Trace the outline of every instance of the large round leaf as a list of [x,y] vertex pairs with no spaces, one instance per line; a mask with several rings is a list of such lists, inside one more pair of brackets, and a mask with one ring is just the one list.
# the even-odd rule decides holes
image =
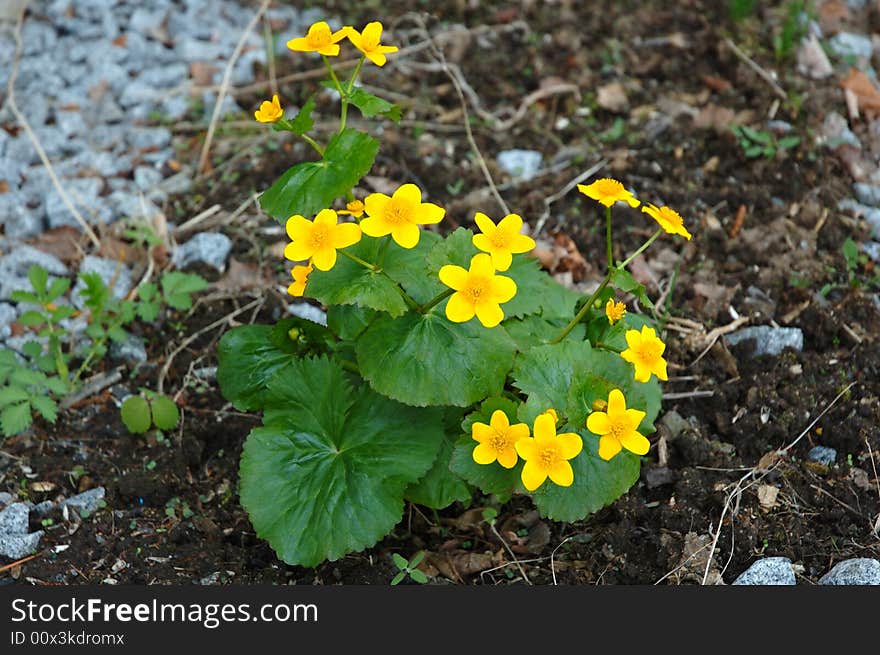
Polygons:
[[402,516],[404,489],[424,475],[434,462],[443,437],[441,412],[404,406],[376,394],[364,385],[354,390],[345,373],[335,364],[323,358],[300,360],[278,373],[268,384],[271,398],[264,417],[264,426],[251,431],[242,454],[240,474],[240,497],[259,536],[267,540],[283,561],[308,567],[372,545],[392,530]]

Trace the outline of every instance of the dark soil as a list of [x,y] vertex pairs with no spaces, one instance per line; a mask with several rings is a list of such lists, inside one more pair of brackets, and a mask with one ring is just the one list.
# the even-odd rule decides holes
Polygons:
[[[799,566],[801,583],[813,583],[837,561],[852,557],[880,557],[876,524],[880,502],[875,466],[880,466],[880,320],[876,287],[849,285],[841,246],[847,237],[862,241],[865,227],[834,209],[850,187],[850,175],[833,153],[813,144],[827,111],[846,112],[836,77],[817,83],[796,74],[793,61],[775,59],[771,37],[781,29],[784,2],[774,2],[744,23],[733,24],[723,2],[666,2],[579,3],[448,3],[424,17],[431,28],[491,26],[492,30],[446,41],[445,56],[459,66],[487,112],[509,111],[544,83],[576,83],[583,95],[553,94],[529,106],[521,119],[502,132],[477,115],[472,118],[475,138],[509,207],[534,225],[548,197],[602,158],[608,161],[600,174],[618,177],[645,199],[677,207],[695,237],[689,242],[663,238],[634,269],[655,298],[665,292],[670,316],[665,336],[671,376],[662,420],[639,482],[624,497],[586,520],[570,524],[541,521],[526,497],[498,507],[497,534],[482,519],[481,510],[491,499],[475,497],[471,507],[455,505],[438,513],[410,504],[395,531],[372,549],[311,569],[287,566],[255,535],[236,493],[238,459],[244,439],[258,419],[232,411],[213,382],[200,382],[192,370],[216,365],[215,349],[225,327],[208,331],[175,358],[167,384],[184,409],[182,426],[164,441],[128,434],[118,418],[118,389],[111,388],[28,434],[6,440],[0,453],[0,487],[35,502],[104,484],[108,507],[87,518],[55,516],[43,539],[41,556],[1,572],[0,584],[15,579],[39,584],[116,583],[207,583],[388,584],[397,571],[390,554],[428,551],[425,568],[436,584],[558,583],[573,584],[686,584],[702,582],[714,532],[724,516],[708,580],[730,582],[760,556],[786,556]],[[365,82],[410,99],[408,117],[400,129],[385,124],[382,149],[371,176],[415,182],[448,209],[449,225],[469,224],[476,209],[500,217],[462,129],[461,105],[446,73],[387,66],[365,72]],[[189,216],[217,202],[229,213],[307,151],[285,145],[279,150],[241,158],[168,207]],[[150,336],[152,362],[123,378],[123,390],[155,386],[158,371],[178,342],[251,300],[252,296],[216,293],[189,314],[164,317]],[[604,248],[597,208],[574,191],[555,203],[540,238],[569,237],[587,262],[572,275],[581,284],[595,283],[601,272],[590,264]],[[696,125],[694,115],[721,108],[760,128],[775,103],[775,119],[789,122],[802,143],[771,160],[747,158],[730,130]],[[728,349],[721,340],[707,350],[706,332],[732,323],[732,310],[752,323],[800,327],[805,336],[803,351],[755,358],[747,346]],[[287,280],[266,239],[249,227],[230,226],[237,260],[265,266],[275,288]],[[494,154],[509,148],[538,149],[557,169],[524,182],[508,179],[494,164]],[[790,100],[778,103],[772,88],[724,46],[729,35],[766,68],[776,70]],[[651,228],[638,212],[617,212],[620,254],[640,244]],[[403,16],[416,3],[392,2],[382,5],[387,24],[411,44],[419,40],[414,21]],[[597,105],[597,89],[617,80],[626,88],[627,106],[616,113]],[[282,316],[284,295],[269,292],[257,315],[241,314],[236,320],[268,323]],[[234,134],[218,139],[216,165],[250,142]],[[833,446],[839,455],[831,468],[807,460],[807,452],[815,445]],[[366,6],[355,16],[347,3],[330,3],[357,26],[376,17]],[[311,59],[293,57],[279,61],[279,75],[311,68]],[[315,90],[309,81],[281,89],[292,105]],[[266,91],[241,96],[242,106],[256,105]],[[761,461],[763,470],[745,480],[736,494],[736,482]],[[48,494],[32,490],[36,480],[56,485]],[[793,444],[775,464],[764,456]],[[852,15],[849,30],[864,29],[863,17]],[[869,263],[855,277],[867,281],[873,274]],[[817,293],[826,283],[838,285],[824,297]],[[852,125],[859,136],[868,131],[865,122]],[[427,50],[413,60],[431,61]],[[334,107],[321,107],[330,120]]]

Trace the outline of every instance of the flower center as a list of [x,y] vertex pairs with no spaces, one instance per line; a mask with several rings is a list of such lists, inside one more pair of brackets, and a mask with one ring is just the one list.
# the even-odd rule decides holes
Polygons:
[[370,51],[374,50],[378,47],[380,39],[380,34],[371,33],[362,35],[361,44],[363,51]]
[[320,249],[330,242],[329,226],[321,224],[316,224],[314,227],[310,237],[310,242],[313,248]]
[[308,45],[313,48],[319,48],[330,44],[331,40],[331,33],[328,25],[313,25],[308,32],[306,38]]
[[627,432],[628,425],[622,420],[618,419],[616,420],[611,420],[609,427],[610,428],[609,435],[618,440]]
[[397,199],[392,199],[387,206],[385,214],[385,220],[393,225],[399,225],[411,222],[412,204],[408,202]]
[[505,434],[497,431],[492,435],[490,442],[491,448],[497,452],[501,452],[506,450],[509,446],[508,440]]
[[491,280],[485,277],[471,277],[466,287],[463,291],[474,303],[478,302],[488,296]]
[[550,446],[552,447],[545,447],[539,452],[538,460],[544,469],[550,469],[561,459],[557,448]]
[[660,344],[653,342],[646,343],[642,343],[636,351],[641,360],[647,362],[654,362],[661,356],[660,349]]
[[601,180],[597,186],[598,193],[605,196],[614,196],[619,194],[623,190],[622,184],[614,180]]
[[510,236],[501,230],[496,230],[488,237],[491,244],[498,249],[505,249],[509,247],[510,240]]
[[674,226],[681,226],[683,223],[683,219],[675,211],[670,209],[664,206],[660,211],[663,218],[669,223]]

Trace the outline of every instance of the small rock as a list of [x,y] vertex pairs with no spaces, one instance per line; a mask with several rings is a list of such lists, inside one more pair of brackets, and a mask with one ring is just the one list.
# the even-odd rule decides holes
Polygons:
[[642,471],[642,475],[648,488],[652,489],[675,482],[675,475],[667,466],[660,467],[645,467]]
[[862,247],[864,251],[869,257],[875,261],[880,262],[880,243],[873,241],[862,243]]
[[628,100],[624,86],[619,82],[612,82],[598,88],[597,93],[597,104],[604,109],[616,113],[622,113],[628,108]]
[[7,492],[0,492],[0,506],[4,507],[12,503],[15,497],[11,494]]
[[840,113],[831,111],[827,114],[823,122],[821,131],[823,144],[832,149],[836,148],[842,144],[848,144],[853,146],[858,149],[862,147],[859,139],[849,127],[847,120]]
[[833,74],[833,68],[819,40],[815,34],[811,34],[803,40],[797,55],[797,69],[799,73],[813,79],[824,79]]
[[148,361],[148,356],[142,339],[134,335],[129,335],[128,339],[120,343],[113,342],[110,348],[110,356],[115,359],[132,364],[140,364]]
[[855,558],[840,562],[818,581],[820,585],[880,585],[880,561],[869,558]]
[[188,241],[176,249],[173,254],[173,262],[177,268],[183,269],[195,264],[205,264],[221,272],[225,270],[226,262],[232,247],[232,241],[225,235],[220,233],[202,232],[194,236]]
[[837,451],[833,448],[822,446],[815,446],[808,452],[807,456],[808,460],[814,462],[830,467],[835,463],[837,456]]
[[874,206],[880,205],[880,185],[864,183],[855,183],[853,186],[856,196],[859,201],[867,205]]
[[101,502],[105,496],[105,488],[102,486],[84,492],[66,499],[59,503],[59,507],[66,507],[74,509],[81,512],[95,513],[101,506]]
[[802,350],[804,342],[803,331],[799,328],[775,328],[771,326],[754,326],[741,329],[725,336],[727,344],[733,346],[748,340],[755,340],[754,356],[769,355],[779,355],[783,349],[790,347],[798,351]]
[[139,189],[146,192],[154,189],[162,181],[163,177],[160,171],[152,167],[142,166],[138,166],[134,172],[134,180]]
[[10,336],[11,336],[11,325],[17,317],[17,311],[13,306],[7,303],[0,303],[0,343]]
[[36,532],[28,534],[5,534],[0,531],[0,555],[15,560],[21,559],[33,553],[36,549],[41,538],[44,533],[41,530]]
[[873,238],[880,239],[880,208],[862,204],[852,199],[843,199],[838,202],[838,209],[851,211],[854,216],[864,218],[871,228]]
[[55,507],[55,503],[50,500],[46,500],[36,504],[33,508],[33,511],[37,514],[42,516],[47,514],[52,511]]
[[305,302],[288,304],[288,313],[294,316],[308,320],[321,325],[326,326],[327,322],[326,312],[320,308]]
[[9,533],[12,534],[26,534],[28,530],[28,523],[29,509],[27,505],[23,503],[15,503],[10,505],[0,512],[0,535]]
[[30,284],[27,277],[30,266],[39,265],[46,269],[51,275],[62,276],[68,275],[68,269],[58,258],[26,245],[18,245],[8,254],[0,258],[0,300],[7,300],[13,290],[30,289]]
[[541,153],[536,151],[517,149],[503,151],[498,153],[497,158],[497,162],[500,168],[510,175],[526,180],[531,179],[539,169],[543,158]]
[[783,557],[769,557],[754,562],[748,569],[738,576],[732,584],[737,585],[759,586],[774,585],[796,585],[796,578],[790,559]]
[[840,32],[830,39],[828,42],[829,47],[838,55],[842,57],[852,56],[864,59],[870,59],[873,52],[873,45],[871,39],[862,35],[845,32]]
[[664,435],[669,442],[674,441],[679,435],[692,428],[689,422],[674,410],[669,410],[662,418],[660,422],[665,429],[666,434]]
[[126,139],[131,146],[138,150],[152,149],[156,150],[161,149],[170,144],[172,136],[169,130],[165,128],[137,128],[129,130],[126,134]]

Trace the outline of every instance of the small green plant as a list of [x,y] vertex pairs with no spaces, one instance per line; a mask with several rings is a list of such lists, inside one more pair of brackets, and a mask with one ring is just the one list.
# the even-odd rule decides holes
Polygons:
[[[860,251],[858,244],[850,238],[847,238],[842,247],[842,253],[844,258],[847,278],[846,283],[827,283],[818,291],[824,298],[835,289],[851,289],[880,287],[880,271],[876,270],[868,256]],[[837,274],[837,269],[831,267],[828,273]],[[864,273],[860,272],[864,269]]]
[[731,18],[734,22],[739,22],[747,18],[753,14],[755,7],[755,0],[729,0],[728,7]]
[[173,429],[179,424],[180,414],[177,405],[167,396],[143,389],[141,395],[131,396],[123,402],[120,410],[122,420],[129,431],[135,434],[141,434],[147,432],[152,426],[161,431],[168,431]]
[[391,581],[391,585],[395,586],[402,582],[408,575],[412,580],[420,584],[425,584],[429,581],[425,573],[418,569],[417,567],[425,557],[425,551],[420,551],[413,556],[409,561],[405,558],[397,553],[392,553],[392,558],[399,571]]
[[192,517],[194,513],[186,501],[182,501],[179,497],[173,497],[166,503],[165,510],[165,515],[169,518],[178,522]]
[[807,33],[809,22],[813,15],[811,3],[805,0],[793,0],[786,3],[785,14],[781,28],[773,37],[773,46],[776,59],[780,62],[788,60]]
[[[35,413],[52,424],[57,420],[58,401],[81,388],[83,375],[106,355],[111,342],[124,342],[132,335],[125,329],[138,318],[147,321],[155,320],[164,305],[180,310],[192,308],[192,294],[207,288],[207,281],[197,275],[167,271],[160,280],[161,290],[153,283],[143,283],[129,298],[117,298],[98,273],[88,272],[80,274],[82,289],[78,290],[81,310],[63,300],[70,287],[69,278],[56,278],[50,281],[48,272],[41,266],[32,266],[28,273],[31,290],[16,290],[10,295],[13,301],[33,308],[22,313],[18,320],[20,325],[31,330],[35,338],[24,343],[20,352],[7,348],[0,349],[0,429],[6,437],[25,431],[32,424]],[[68,320],[80,317],[86,320],[85,340],[70,332]]]
[[751,158],[764,157],[769,160],[774,159],[780,151],[792,149],[799,145],[801,140],[798,135],[791,135],[778,138],[771,132],[752,128],[747,126],[732,126],[731,130],[737,137],[746,157]]

